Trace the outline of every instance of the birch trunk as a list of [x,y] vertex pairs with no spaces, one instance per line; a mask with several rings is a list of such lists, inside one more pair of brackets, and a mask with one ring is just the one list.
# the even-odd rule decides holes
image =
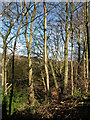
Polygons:
[[6,52],[7,48],[5,40],[4,41],[3,48],[2,61],[2,82],[3,92],[5,92],[6,88]]
[[45,68],[46,74],[47,88],[47,96],[49,96],[50,92],[49,94],[50,90],[49,92],[49,78],[48,65],[47,52],[47,11],[45,2],[43,2],[44,12],[44,53],[45,57],[44,55],[45,63]]
[[[33,107],[34,105],[34,89],[32,75],[32,66],[31,53],[31,46],[32,42],[33,28],[33,24],[36,14],[36,0],[35,0],[33,13],[31,17],[31,21],[30,34],[30,38],[28,41],[27,33],[27,29],[28,25],[27,27],[28,23],[28,15],[27,17],[28,12],[26,15],[26,19],[25,30],[25,37],[27,49],[28,57],[28,61],[29,73],[28,71],[29,76],[29,80],[28,85],[29,85],[28,92],[28,98],[29,102]],[[26,10],[26,4],[25,6],[25,12]]]
[[85,34],[85,38],[86,50],[86,92],[88,92],[88,79],[89,75],[87,74],[89,74],[89,70],[88,65],[89,67],[88,62],[88,52],[89,42],[88,29],[88,2],[86,2],[85,5],[85,32],[86,30]]
[[71,42],[72,46],[71,51],[71,82],[72,90],[71,94],[73,95],[74,88],[73,77],[73,1],[71,4]]
[[68,45],[69,39],[68,26],[68,2],[66,2],[66,28],[65,26],[66,36],[65,47],[64,56],[65,56],[64,60],[65,58],[64,63],[64,73],[65,71],[64,80],[64,91],[67,91],[68,83]]

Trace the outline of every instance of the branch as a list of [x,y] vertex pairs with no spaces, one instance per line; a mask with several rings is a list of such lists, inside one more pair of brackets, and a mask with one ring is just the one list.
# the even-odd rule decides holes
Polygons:
[[2,33],[0,32],[1,35],[4,40],[4,37]]

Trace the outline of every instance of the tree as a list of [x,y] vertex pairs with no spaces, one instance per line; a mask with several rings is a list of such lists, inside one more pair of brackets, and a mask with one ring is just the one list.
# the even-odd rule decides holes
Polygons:
[[71,29],[70,27],[71,31],[71,45],[72,43],[71,52],[71,80],[72,90],[72,94],[73,96],[74,88],[73,75],[73,2],[71,2],[71,22],[70,20],[71,24]]
[[[27,34],[28,20],[28,12],[26,13],[26,17],[25,30],[25,37],[27,50],[28,56],[28,61],[29,73],[28,71],[29,75],[29,85],[28,83],[29,87],[29,94],[28,92],[29,96],[29,104],[31,101],[31,105],[34,105],[34,89],[32,75],[32,67],[31,54],[31,46],[32,42],[33,30],[33,24],[36,14],[37,10],[36,9],[36,2],[35,0],[34,6],[33,15],[32,13],[31,20],[30,33],[30,38],[28,42],[28,39]],[[26,2],[25,4],[25,13],[26,11]]]
[[64,57],[64,88],[65,92],[68,86],[68,45],[69,39],[68,26],[68,2],[66,2],[66,25],[65,29],[66,33],[66,37],[65,44],[64,55],[65,59]]
[[24,16],[23,14],[21,18],[21,19],[17,33],[14,43],[13,49],[12,52],[12,87],[10,97],[9,110],[9,116],[11,113],[11,108],[13,95],[13,91],[14,79],[14,65],[15,57],[14,59],[15,55],[16,45],[19,34],[21,27]]
[[78,23],[79,23],[78,28],[79,26],[78,31],[79,31],[78,34],[78,43],[77,41],[78,45],[78,75],[80,75],[80,64],[81,60],[80,62],[81,58],[81,22],[78,15],[78,11],[77,13]]
[[50,93],[48,92],[50,92],[49,89],[49,78],[48,65],[47,52],[47,13],[46,4],[47,3],[43,2],[44,12],[44,52],[45,66],[46,75],[47,87],[47,95],[48,97]]
[[85,45],[86,49],[85,47],[86,51],[86,83],[85,81],[86,93],[88,90],[88,80],[89,74],[88,76],[89,72],[88,70],[89,70],[88,66],[89,66],[88,60],[90,56],[89,53],[88,49],[89,50],[90,49],[89,46],[89,39],[88,26],[88,2],[86,2],[85,5]]
[[[89,9],[90,5],[87,1],[85,4],[87,5],[85,5],[86,7],[86,28],[87,40],[87,49],[88,53],[86,54],[88,54],[88,58],[87,63],[88,61],[89,59],[89,63],[86,64],[88,64],[89,68],[89,73],[90,71],[90,38],[89,34],[90,36],[89,31],[89,25],[90,27],[89,23],[90,25],[89,20],[89,13],[90,7]],[[88,70],[87,72],[87,77],[88,75]],[[88,68],[87,67],[87,69],[88,69]]]
[[0,32],[1,36],[3,40],[3,46],[2,61],[2,85],[5,92],[6,88],[6,84],[7,78],[6,79],[7,74],[6,76],[7,72],[6,68],[7,64],[6,56],[7,52],[7,46],[15,36],[13,36],[8,40],[9,37],[11,32],[12,28],[16,22],[15,20],[14,22],[12,16],[10,16],[10,11],[9,11],[12,5],[13,4],[7,4],[9,5],[3,4],[3,8],[4,8],[2,12],[2,25],[4,25],[4,27],[2,27],[2,32]]

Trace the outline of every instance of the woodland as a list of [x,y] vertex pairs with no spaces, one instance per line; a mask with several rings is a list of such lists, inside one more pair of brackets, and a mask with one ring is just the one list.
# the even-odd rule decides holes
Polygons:
[[2,69],[0,85],[0,96],[2,103],[2,120],[64,120],[90,120],[90,58],[90,14],[89,16],[90,8],[90,2],[38,2],[36,0],[33,2],[28,2],[24,1],[16,2],[2,2],[0,3],[2,7],[0,10],[0,56],[2,55],[1,65]]

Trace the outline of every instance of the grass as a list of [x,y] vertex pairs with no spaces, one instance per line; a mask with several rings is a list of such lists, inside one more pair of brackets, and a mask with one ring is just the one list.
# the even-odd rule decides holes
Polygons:
[[[18,110],[21,110],[19,109],[23,110],[23,103],[26,103],[27,101],[27,96],[26,89],[22,89],[24,90],[20,90],[19,92],[15,90],[14,90],[13,94],[12,105],[11,111],[11,115]],[[7,115],[9,112],[9,107],[10,97],[10,93],[8,93],[6,98],[7,102],[7,109],[6,107],[7,111]]]

